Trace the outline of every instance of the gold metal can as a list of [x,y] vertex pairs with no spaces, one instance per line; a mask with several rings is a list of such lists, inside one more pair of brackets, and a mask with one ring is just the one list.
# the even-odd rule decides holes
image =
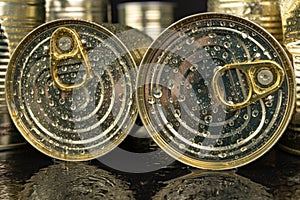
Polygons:
[[246,164],[258,158],[270,149],[278,140],[285,130],[292,116],[295,100],[295,76],[290,60],[279,42],[269,33],[251,21],[230,14],[205,13],[187,17],[173,24],[160,35],[152,44],[146,53],[139,69],[137,98],[140,115],[145,125],[155,142],[169,154],[179,161],[195,167],[218,170],[238,167]]
[[283,136],[280,142],[280,146],[284,149],[293,154],[300,155],[300,107],[299,109],[300,102],[300,98],[299,94],[300,90],[300,76],[299,72],[300,68],[300,1],[281,0],[281,9],[283,29],[283,36],[284,38],[283,43],[290,54],[291,55],[296,76],[296,93],[297,91],[296,98],[296,103],[295,112],[292,119],[287,131]]
[[146,1],[142,2],[128,2],[122,3],[118,5],[118,17],[119,23],[133,27],[144,32],[148,35],[154,39],[167,27],[174,21],[174,12],[175,2],[168,2]]
[[38,26],[45,22],[45,0],[31,0],[27,1],[21,0],[0,0],[0,8],[1,24],[8,36],[10,53],[12,53],[20,41],[32,30]]
[[222,13],[233,14],[245,18],[254,22],[263,27],[273,35],[278,41],[282,42],[282,29],[280,9],[280,0],[208,0],[207,5],[207,10],[210,12],[218,12]]
[[46,0],[46,21],[52,21],[52,20],[68,18],[81,19],[91,21],[98,23],[103,22],[107,22],[108,20],[108,10],[109,0]]
[[108,152],[122,142],[132,127],[137,117],[137,108],[134,96],[135,89],[136,67],[134,60],[126,47],[114,34],[104,27],[94,23],[82,20],[67,19],[53,21],[45,24],[32,31],[22,42],[15,51],[10,61],[6,79],[6,93],[9,112],[16,126],[28,142],[42,152],[57,159],[74,161],[87,160],[98,157]]

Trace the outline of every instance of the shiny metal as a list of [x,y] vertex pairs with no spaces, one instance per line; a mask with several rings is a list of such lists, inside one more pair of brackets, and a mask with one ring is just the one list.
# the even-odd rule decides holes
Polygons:
[[118,145],[126,136],[131,129],[137,117],[137,109],[134,97],[136,72],[136,66],[134,60],[125,46],[114,34],[104,27],[97,24],[81,20],[66,19],[49,22],[37,28],[25,38],[15,51],[11,59],[7,73],[6,84],[6,92],[9,111],[16,126],[29,143],[45,154],[58,159],[75,161],[92,159],[100,156],[108,152]]
[[6,32],[2,29],[1,24],[0,27],[0,150],[4,150],[16,148],[25,144],[24,140],[20,134],[16,132],[15,128],[9,114],[6,102],[5,91],[5,78],[8,65],[9,61],[10,55],[8,47],[8,41]]
[[[212,13],[206,13],[187,17],[177,22],[164,31],[149,48],[144,57],[138,75],[138,87],[137,96],[140,115],[148,131],[159,146],[176,159],[182,162],[195,167],[218,170],[238,167],[249,163],[258,158],[271,148],[278,140],[285,130],[292,116],[295,100],[295,77],[293,68],[287,55],[281,45],[274,37],[251,21],[233,15]],[[255,98],[253,94],[246,106],[231,110],[221,101],[219,95],[227,102],[231,101],[235,104],[245,101],[249,95],[251,89],[261,98]],[[214,92],[215,82],[212,77],[220,73],[219,92]],[[270,81],[263,79],[271,79],[271,86],[263,83]],[[271,73],[273,77],[259,77]],[[226,71],[218,73],[223,67]],[[224,68],[224,66],[229,66],[231,70]],[[268,94],[268,85],[271,89]],[[247,72],[242,73],[241,69]]]
[[119,23],[127,25],[142,31],[154,39],[167,27],[174,21],[174,13],[175,3],[170,1],[170,2],[146,1],[141,2],[128,2],[122,3],[118,5],[118,17]]
[[0,0],[0,8],[1,24],[7,34],[9,42],[9,49],[11,54],[16,47],[23,38],[27,34],[33,29],[45,22],[45,0],[31,0],[27,1],[21,0]]
[[[92,78],[91,71],[91,65],[87,53],[80,40],[80,37],[76,31],[65,27],[60,27],[54,31],[51,37],[50,42],[50,73],[52,77],[54,83],[60,90],[65,91],[69,91],[84,86],[89,79]],[[58,73],[59,69],[58,65],[65,61],[67,61],[70,59],[81,61],[85,69],[85,75],[84,80],[80,83],[69,85],[71,84],[62,83],[59,79],[59,75]]]
[[247,19],[252,21],[265,28],[269,32],[280,42],[282,42],[282,27],[280,9],[280,0],[207,0],[207,10],[210,12],[218,12],[222,13],[233,14]]
[[165,182],[166,186],[151,199],[156,200],[167,199],[184,200],[191,199],[195,200],[212,199],[259,199],[270,200],[274,199],[273,195],[269,192],[268,188],[249,179],[245,177],[235,174],[235,172],[229,171],[220,172],[206,171],[195,171],[191,173],[184,176],[173,179]]
[[293,61],[293,64],[296,76],[296,105],[295,112],[292,119],[287,131],[282,138],[280,142],[280,146],[286,150],[296,155],[300,155],[300,98],[299,94],[300,90],[300,47],[300,2],[293,0],[281,0],[281,9],[284,39],[283,43],[290,54]]
[[129,183],[121,179],[120,179],[110,172],[95,166],[89,165],[86,163],[76,163],[60,163],[46,167],[36,173],[28,180],[27,180],[23,190],[20,192],[19,199],[38,199],[42,200],[51,199],[99,199],[132,200],[134,199],[134,195],[129,186]]
[[[282,67],[275,62],[267,60],[258,61],[241,63],[237,63],[227,64],[217,69],[213,77],[212,82],[214,93],[221,102],[230,109],[237,110],[245,107],[258,101],[263,98],[276,92],[281,86],[284,80],[285,75]],[[246,87],[248,87],[248,93],[245,99],[241,102],[234,103],[231,101],[226,101],[224,95],[221,93],[224,93],[220,87],[220,81],[223,75],[231,70],[237,70],[242,73],[245,77]]]
[[108,20],[108,10],[109,0],[46,0],[46,21],[50,21],[58,19],[67,18],[81,19],[91,21],[98,23],[103,22],[107,22]]
[[136,63],[137,67],[139,66],[142,59],[147,50],[153,41],[153,39],[145,33],[139,30],[132,27],[121,24],[103,23],[100,24],[105,27],[115,34],[125,45],[130,52]]

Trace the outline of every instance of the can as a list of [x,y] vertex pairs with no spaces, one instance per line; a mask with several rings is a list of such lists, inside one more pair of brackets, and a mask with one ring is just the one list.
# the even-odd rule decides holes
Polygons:
[[45,0],[31,0],[27,1],[21,0],[0,0],[0,14],[2,22],[1,23],[3,28],[7,34],[9,42],[9,50],[11,54],[14,50],[20,41],[33,29],[45,22]]
[[242,0],[244,1],[238,0],[207,0],[207,10],[210,12],[219,12],[223,13],[232,14],[245,18],[254,22],[261,26],[271,33],[278,41],[282,42],[282,28],[280,8],[280,0]]
[[213,13],[206,13],[189,16],[173,24],[162,33],[152,44],[146,53],[139,69],[137,97],[139,112],[142,120],[155,142],[171,156],[184,163],[194,167],[217,170],[235,168],[249,163],[258,158],[270,149],[283,134],[292,116],[295,102],[295,78],[294,71],[289,58],[279,42],[267,31],[249,20],[234,15]]
[[22,42],[14,52],[9,65],[6,78],[6,95],[10,114],[19,131],[30,144],[45,154],[57,159],[73,161],[89,160],[105,154],[122,142],[131,129],[137,117],[137,108],[134,96],[137,68],[134,60],[127,48],[113,33],[104,27],[84,20],[65,19],[52,21],[40,26],[29,34]]
[[108,10],[109,0],[55,0],[46,0],[46,22],[58,19],[69,18],[81,19],[91,21],[98,23],[103,22],[107,22],[108,20]]
[[5,93],[5,77],[9,61],[10,55],[8,45],[8,41],[6,32],[3,30],[1,24],[0,25],[0,151],[4,150],[13,149],[21,146],[25,144],[25,142],[21,135],[17,132],[11,120],[8,110],[6,102]]
[[118,17],[119,23],[127,25],[142,31],[154,39],[167,27],[174,22],[174,13],[175,3],[171,2],[143,1],[145,2],[128,2],[122,3],[117,6],[118,12]]
[[287,131],[283,136],[279,143],[282,148],[287,151],[296,155],[300,155],[300,107],[299,109],[300,101],[300,97],[299,95],[300,89],[299,85],[300,81],[300,76],[299,72],[300,68],[300,1],[288,1],[282,0],[281,4],[283,31],[283,39],[284,37],[283,43],[287,50],[291,55],[296,76],[296,92],[297,90],[295,112],[292,119]]

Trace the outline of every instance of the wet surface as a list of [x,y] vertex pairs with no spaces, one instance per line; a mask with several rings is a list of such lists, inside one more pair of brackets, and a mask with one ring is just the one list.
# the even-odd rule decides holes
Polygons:
[[[64,162],[55,160],[40,153],[30,146],[26,145],[21,148],[0,152],[0,199],[106,199],[221,199],[300,199],[300,158],[284,152],[276,146],[261,158],[245,166],[234,170],[226,171],[211,171],[195,169],[182,164],[175,161],[168,166],[155,171],[144,173],[135,173],[123,172],[109,167],[103,164],[98,160],[94,160],[87,162]],[[107,159],[112,155],[108,154]]]

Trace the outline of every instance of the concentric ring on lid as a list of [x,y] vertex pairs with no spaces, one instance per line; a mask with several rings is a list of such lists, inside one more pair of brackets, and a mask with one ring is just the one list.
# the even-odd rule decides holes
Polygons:
[[231,15],[214,13],[205,13],[187,17],[175,23],[165,30],[151,46],[146,53],[140,67],[138,75],[138,85],[137,98],[140,115],[148,131],[158,145],[177,160],[195,167],[210,169],[228,169],[244,165],[258,158],[275,144],[284,131],[292,115],[295,101],[295,76],[290,62],[284,50],[274,37],[255,24],[248,20]]
[[92,159],[101,156],[116,147],[127,135],[134,123],[137,116],[137,109],[134,96],[136,81],[136,68],[135,63],[128,50],[116,36],[105,28],[97,24],[81,20],[65,19],[49,22],[39,27],[33,31],[20,43],[12,56],[7,73],[6,82],[6,91],[8,107],[13,120],[20,132],[32,145],[45,154],[58,159],[75,161]]

